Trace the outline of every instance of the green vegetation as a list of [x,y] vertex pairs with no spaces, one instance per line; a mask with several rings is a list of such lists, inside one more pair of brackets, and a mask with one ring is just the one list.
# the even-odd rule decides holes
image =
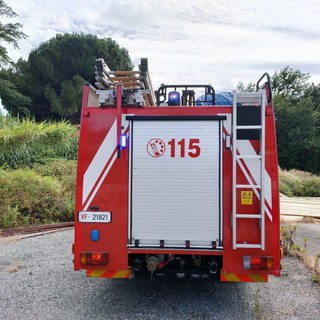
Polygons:
[[320,84],[308,83],[310,75],[297,70],[286,67],[272,76],[272,85],[274,96],[274,102],[276,118],[277,139],[279,160],[280,167],[288,170],[292,169],[296,169],[313,173],[320,174]]
[[59,34],[45,42],[31,52],[27,61],[21,59],[15,64],[7,68],[0,69],[0,77],[6,85],[3,89],[0,84],[0,93],[3,103],[12,116],[32,116],[38,121],[52,119],[57,120],[66,119],[74,123],[79,123],[83,84],[87,82],[94,84],[95,80],[95,58],[104,58],[111,70],[131,70],[133,66],[127,50],[121,47],[111,38],[100,39],[96,36],[91,34]]
[[279,169],[280,183],[280,192],[290,197],[294,196],[303,197],[320,197],[320,176],[314,175],[310,173],[297,170],[290,170],[288,171]]
[[0,116],[0,198],[2,202],[0,208],[0,228],[8,228],[32,224],[68,221],[72,220],[74,207],[75,182],[78,132],[76,127],[66,122],[52,123],[45,122],[37,123],[31,120],[19,120],[14,118]]
[[[42,175],[35,170],[28,168],[13,170],[8,170],[0,169],[0,197],[2,201],[0,208],[0,228],[8,228],[32,224],[59,222],[72,220],[73,215],[75,180],[75,164],[72,160],[72,166],[65,165],[63,177],[58,177],[51,175]],[[40,172],[43,170],[49,172],[51,168],[59,165],[63,166],[67,160],[57,160],[45,166],[47,168],[38,167]]]
[[[64,221],[71,218],[73,209],[75,182],[75,160],[77,156],[77,148],[78,130],[68,122],[79,123],[83,82],[95,83],[94,63],[96,58],[104,58],[112,70],[130,70],[134,67],[127,51],[110,38],[99,39],[96,35],[86,34],[62,34],[50,39],[32,51],[26,61],[22,59],[13,64],[4,47],[0,45],[0,97],[12,117],[0,117],[0,198],[2,202],[0,208],[0,228],[52,221]],[[299,71],[286,67],[272,76],[272,84],[275,106],[279,163],[284,170],[280,172],[280,191],[288,196],[320,196],[320,177],[299,171],[301,170],[320,175],[320,84],[308,83],[310,76]],[[21,23],[0,24],[0,41],[17,47],[17,41],[27,36],[21,31]],[[9,18],[16,18],[17,14],[1,0],[0,1],[0,17]],[[238,86],[238,90],[255,91],[255,85],[252,81],[247,87],[241,81]]]
[[320,283],[320,268],[319,268],[320,250],[314,259],[307,254],[307,248],[308,238],[304,236],[303,243],[303,247],[300,245],[295,243],[297,225],[285,224],[281,226],[280,233],[281,245],[286,255],[292,256],[300,258],[311,271],[311,278],[313,282]]
[[27,166],[31,167],[35,164],[43,164],[51,159],[60,158],[75,160],[77,156],[77,149],[78,133],[76,127],[64,121],[55,123],[46,122],[36,123],[35,121],[26,119],[20,120],[13,118],[0,116],[0,166],[4,168],[18,168],[21,166]]
[[[4,23],[0,22],[0,43],[5,42],[12,45],[16,48],[18,48],[18,40],[26,38],[26,35],[19,29],[23,26],[19,23]],[[13,11],[11,7],[10,7],[2,0],[0,0],[0,14],[1,20],[7,18],[15,18],[19,15]],[[6,48],[0,44],[0,65],[5,64],[11,63],[11,59],[8,55]]]

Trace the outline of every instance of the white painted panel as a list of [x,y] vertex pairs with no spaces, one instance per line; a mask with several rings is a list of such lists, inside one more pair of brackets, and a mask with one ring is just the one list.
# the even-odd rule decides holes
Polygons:
[[[159,240],[165,240],[165,245],[184,245],[186,240],[190,240],[190,246],[210,246],[212,241],[219,239],[220,215],[220,134],[219,121],[132,121],[132,157],[131,166],[132,180],[131,218],[132,230],[132,241],[139,239],[139,245],[159,245]],[[190,157],[187,152],[195,153],[197,148],[189,150],[189,144],[192,139],[200,139],[198,145],[201,151],[199,157]],[[185,152],[181,154],[181,148],[178,144],[183,138],[185,142]],[[175,154],[174,158],[169,142],[175,139]]]

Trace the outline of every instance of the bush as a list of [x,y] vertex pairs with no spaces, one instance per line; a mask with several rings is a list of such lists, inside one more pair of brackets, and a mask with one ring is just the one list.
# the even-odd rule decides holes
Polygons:
[[7,228],[34,224],[70,221],[73,219],[75,186],[75,172],[76,168],[75,161],[63,160],[56,160],[42,166],[38,165],[35,169],[25,168],[14,170],[8,170],[0,169],[0,197],[2,201],[0,208],[0,228]]
[[33,224],[68,221],[72,220],[74,210],[76,165],[78,134],[78,128],[66,122],[51,123],[47,122],[38,123],[27,119],[20,120],[12,117],[0,116],[0,197],[1,201],[0,212],[0,229]]
[[61,184],[64,193],[66,193],[74,195],[75,191],[76,173],[76,160],[58,159],[51,159],[48,163],[41,165],[37,165],[33,168],[36,172],[42,176],[48,176],[55,177]]
[[76,159],[77,155],[78,131],[76,127],[65,121],[53,123],[46,122],[36,123],[35,121],[27,119],[19,120],[15,118],[0,116],[0,166],[4,168],[18,168],[22,166],[27,166],[31,167],[37,164],[45,164],[49,159],[53,158]]
[[280,183],[280,192],[288,196],[295,196],[316,197],[320,197],[320,177],[316,175],[310,173],[297,170],[292,170],[288,171],[279,169]]

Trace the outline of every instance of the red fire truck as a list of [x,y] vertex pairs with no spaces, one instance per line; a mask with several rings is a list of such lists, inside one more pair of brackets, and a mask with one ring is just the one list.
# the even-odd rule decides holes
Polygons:
[[269,275],[280,276],[279,194],[275,120],[269,74],[265,74],[258,80],[256,92],[242,92],[232,91],[230,102],[217,104],[218,95],[211,85],[161,85],[158,90],[153,91],[148,71],[147,59],[142,59],[138,71],[111,71],[102,59],[96,59],[96,88],[87,83],[84,88],[81,117],[76,196],[74,254],[74,270],[85,269],[88,277],[115,278],[136,278],[148,276],[153,279],[159,278],[194,279],[216,278],[221,281],[252,282],[266,282]]

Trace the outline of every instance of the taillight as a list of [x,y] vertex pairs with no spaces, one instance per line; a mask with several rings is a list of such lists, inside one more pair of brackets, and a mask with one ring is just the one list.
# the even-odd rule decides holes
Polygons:
[[251,256],[244,256],[243,259],[243,268],[247,270],[254,269],[269,270],[273,269],[273,257],[269,257]]
[[280,259],[283,259],[284,255],[284,250],[281,246],[280,251]]
[[80,261],[81,265],[107,265],[108,263],[108,253],[104,252],[81,252],[80,255]]

